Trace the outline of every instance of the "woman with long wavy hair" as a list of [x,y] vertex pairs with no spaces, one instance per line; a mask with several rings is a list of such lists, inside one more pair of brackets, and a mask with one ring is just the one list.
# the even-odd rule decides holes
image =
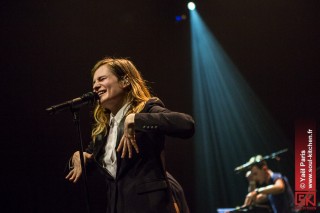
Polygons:
[[[94,124],[92,132],[92,140],[84,154],[85,163],[95,162],[105,177],[107,188],[106,213],[148,213],[152,212],[161,213],[179,211],[179,206],[175,205],[175,200],[167,177],[164,160],[164,151],[165,135],[187,139],[194,134],[194,122],[191,116],[183,113],[173,112],[165,108],[164,104],[157,97],[152,97],[146,84],[140,73],[130,60],[121,58],[106,58],[97,62],[92,70],[93,90],[99,97],[94,110]],[[72,166],[66,179],[74,183],[78,181],[82,173],[79,156],[79,152],[75,152],[72,157]]]

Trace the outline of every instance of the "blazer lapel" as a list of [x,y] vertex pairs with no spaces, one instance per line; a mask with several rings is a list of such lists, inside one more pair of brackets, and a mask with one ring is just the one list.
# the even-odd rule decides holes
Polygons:
[[117,137],[116,148],[117,148],[123,135],[124,131],[124,124],[125,116],[120,122],[118,126],[117,133]]
[[107,142],[107,138],[109,133],[109,129],[110,129],[108,126],[107,132],[108,130],[108,134],[105,135],[105,136],[102,134],[98,135],[95,142],[95,148],[93,153],[94,157],[95,160],[98,165],[99,168],[106,174],[108,179],[113,180],[113,178],[109,172],[109,171],[105,169],[102,165],[100,160],[101,154]]
[[[120,122],[120,123],[118,127],[117,135],[116,150],[118,147],[124,132],[124,126],[125,116]],[[117,175],[115,176],[119,177],[120,173],[121,164],[123,159],[121,157],[122,152],[118,152],[116,153],[117,157]]]
[[[104,147],[105,147],[106,141],[107,143],[107,138],[108,134],[104,135],[103,134],[99,134],[96,139],[95,143],[94,147],[95,146],[93,153],[93,154],[97,161],[100,160],[97,158],[101,157],[99,155]],[[109,134],[109,126],[107,130],[108,132]]]

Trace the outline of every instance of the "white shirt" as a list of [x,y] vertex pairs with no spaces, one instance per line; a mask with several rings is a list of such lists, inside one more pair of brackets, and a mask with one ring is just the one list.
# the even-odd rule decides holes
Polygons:
[[117,113],[116,115],[110,114],[110,119],[109,124],[110,128],[109,133],[107,138],[107,142],[105,146],[105,151],[103,155],[101,156],[103,165],[103,167],[107,169],[114,179],[115,178],[116,178],[117,165],[116,148],[117,137],[118,131],[118,127],[121,121],[125,115],[127,113],[129,104],[125,104]]

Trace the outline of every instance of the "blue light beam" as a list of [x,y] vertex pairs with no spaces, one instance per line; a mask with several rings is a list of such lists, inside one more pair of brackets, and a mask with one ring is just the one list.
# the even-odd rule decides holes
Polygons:
[[234,173],[234,168],[248,160],[252,155],[261,154],[267,154],[281,147],[285,138],[283,134],[256,96],[222,48],[216,39],[206,26],[199,15],[196,10],[191,10],[190,14],[193,81],[193,96],[194,114],[197,125],[195,140],[196,175],[197,179],[196,188],[196,208],[195,212],[213,212],[219,207],[234,207],[238,205],[242,205],[247,191],[247,184],[243,174],[239,176]]

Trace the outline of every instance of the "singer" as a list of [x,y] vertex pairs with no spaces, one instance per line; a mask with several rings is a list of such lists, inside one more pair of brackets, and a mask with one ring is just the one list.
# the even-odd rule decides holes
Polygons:
[[[96,163],[105,178],[107,187],[106,202],[106,213],[151,213],[182,212],[183,207],[179,206],[174,198],[173,190],[170,186],[171,183],[166,173],[164,154],[165,136],[184,138],[191,138],[194,133],[194,120],[189,114],[169,111],[159,99],[151,96],[145,81],[132,62],[126,59],[106,58],[97,62],[92,70],[93,90],[99,97],[94,110],[94,118],[95,122],[92,132],[92,140],[84,153],[85,163]],[[66,179],[74,183],[78,181],[82,173],[78,151],[72,155],[70,170]]]

